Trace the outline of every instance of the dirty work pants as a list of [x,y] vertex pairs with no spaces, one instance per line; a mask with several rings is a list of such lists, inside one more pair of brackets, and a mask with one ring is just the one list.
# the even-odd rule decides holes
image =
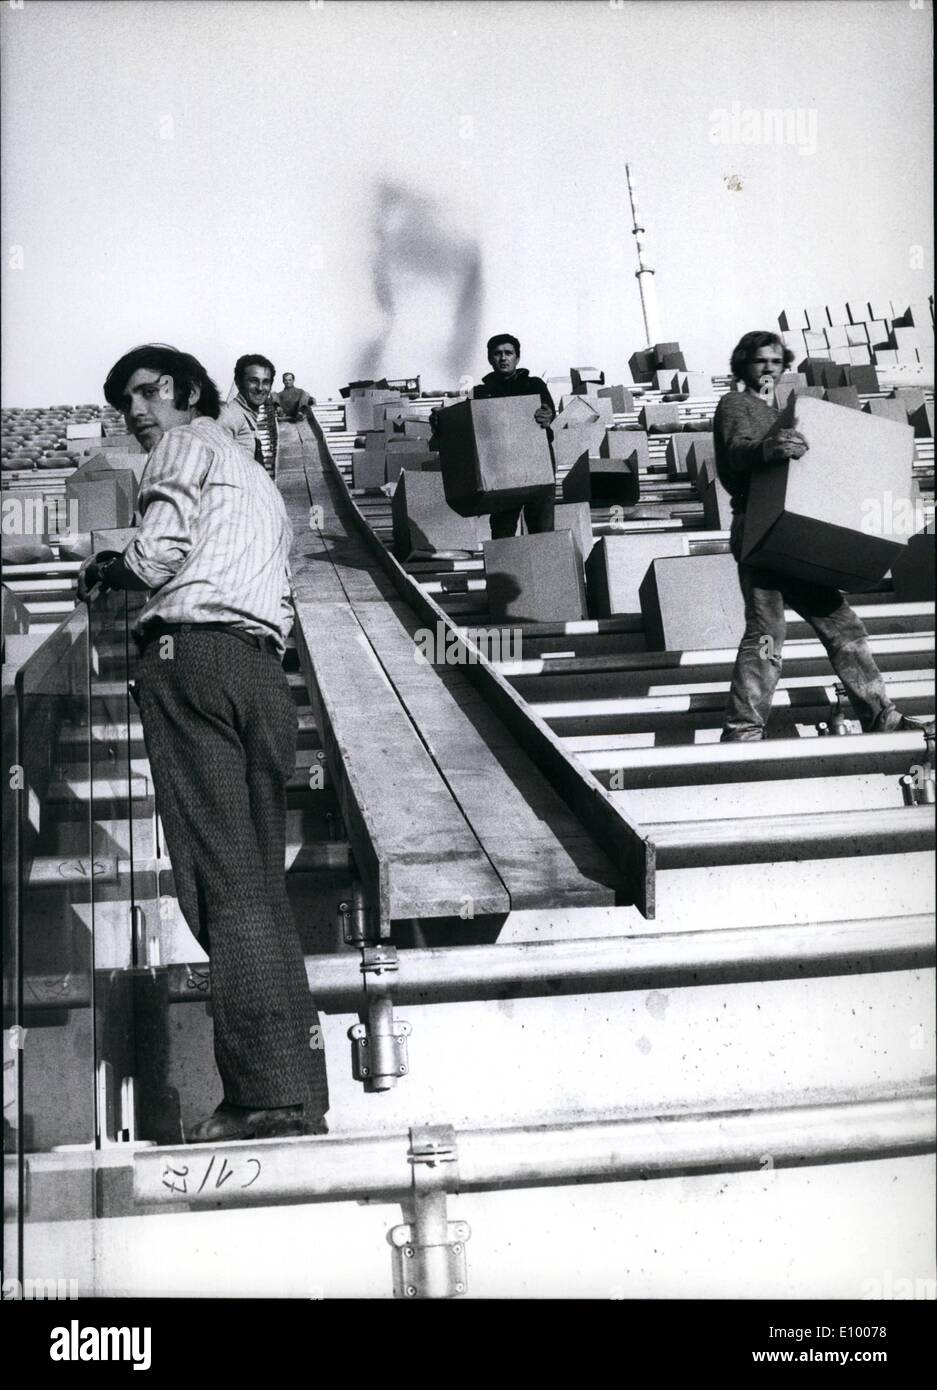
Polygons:
[[[784,607],[793,608],[812,627],[825,648],[838,679],[844,687],[864,731],[883,731],[900,719],[871,654],[865,627],[838,590],[781,575],[776,572],[739,563],[739,581],[745,603],[745,629],[734,667],[721,738],[721,742],[762,740],[781,670],[782,649],[786,633]],[[730,543],[733,556],[739,561],[744,515],[733,517]]]
[[318,1045],[318,1017],[309,991],[303,956],[285,886],[286,783],[294,769],[298,715],[278,657],[223,632],[184,632],[146,644],[137,667],[137,690],[145,741],[180,907],[190,927],[210,957],[215,1056],[227,1103],[254,1109],[304,1104],[308,1118],[318,1118],[329,1108],[324,1053]]

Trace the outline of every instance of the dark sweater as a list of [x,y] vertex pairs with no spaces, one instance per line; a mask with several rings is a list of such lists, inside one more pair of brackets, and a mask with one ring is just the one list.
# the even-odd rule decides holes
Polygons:
[[486,374],[479,385],[473,389],[473,399],[489,399],[512,396],[539,395],[542,404],[555,413],[555,407],[550,391],[542,379],[530,375],[527,369],[518,368],[512,376],[506,379],[493,372]]
[[778,418],[777,406],[766,404],[756,392],[732,390],[720,399],[714,417],[714,449],[716,468],[719,479],[730,495],[733,513],[744,512],[747,504],[752,470],[764,465],[762,443]]

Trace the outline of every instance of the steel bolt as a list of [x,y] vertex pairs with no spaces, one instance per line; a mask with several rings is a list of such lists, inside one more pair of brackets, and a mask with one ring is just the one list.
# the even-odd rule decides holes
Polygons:
[[457,1293],[461,1293],[465,1291],[465,1285],[461,1282],[457,1282],[455,1288]]
[[406,1293],[408,1297],[414,1297],[417,1291],[415,1286],[410,1285],[406,1287]]
[[405,1247],[404,1252],[406,1258],[412,1258],[414,1254],[413,1248],[408,1246],[409,1247]]

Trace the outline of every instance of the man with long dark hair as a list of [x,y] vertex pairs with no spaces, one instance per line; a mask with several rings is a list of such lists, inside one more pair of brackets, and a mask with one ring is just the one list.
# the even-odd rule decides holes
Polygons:
[[210,958],[216,1059],[225,1092],[221,1106],[186,1135],[192,1143],[323,1131],[328,1101],[323,1052],[317,1046],[318,1024],[285,885],[286,784],[295,767],[298,714],[280,661],[294,620],[288,564],[291,530],[281,496],[268,476],[216,421],[220,404],[216,387],[197,360],[166,345],[147,345],[124,355],[109,373],[103,392],[148,454],[138,496],[142,522],[123,553],[101,552],[82,565],[78,597],[87,598],[96,585],[153,591],[133,630],[139,651],[136,694],[181,911]]
[[799,459],[810,444],[796,429],[772,432],[778,413],[774,388],[793,356],[774,332],[752,331],[742,337],[731,356],[731,371],[742,389],[731,390],[719,401],[714,418],[714,450],[718,477],[730,494],[733,513],[729,546],[739,565],[739,580],[745,602],[745,628],[735,664],[721,737],[724,742],[762,740],[781,671],[781,653],[786,634],[785,607],[793,608],[813,627],[866,732],[888,732],[922,729],[922,724],[904,715],[894,706],[870,651],[866,629],[839,591],[741,562],[741,549],[752,471],[788,459]]

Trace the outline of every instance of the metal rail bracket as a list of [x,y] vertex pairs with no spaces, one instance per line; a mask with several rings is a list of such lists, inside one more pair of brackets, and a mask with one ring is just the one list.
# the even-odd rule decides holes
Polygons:
[[410,1146],[406,1160],[411,1164],[413,1188],[409,1221],[391,1229],[387,1237],[392,1250],[394,1296],[402,1299],[449,1298],[463,1295],[467,1289],[466,1243],[471,1233],[467,1222],[447,1220],[447,1191],[458,1188],[458,1155],[454,1129],[451,1125],[413,1127],[410,1131]]

